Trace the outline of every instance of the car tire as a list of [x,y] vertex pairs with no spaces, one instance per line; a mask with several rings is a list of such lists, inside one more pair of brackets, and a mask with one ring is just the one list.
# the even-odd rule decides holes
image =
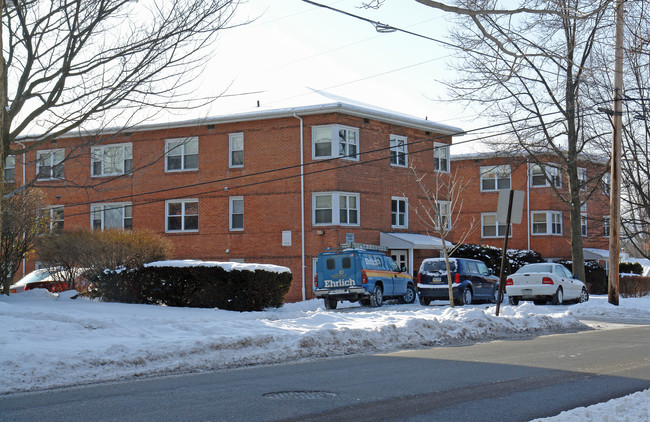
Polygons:
[[517,306],[519,303],[520,299],[517,297],[509,296],[509,304],[515,306]]
[[383,304],[383,290],[381,286],[377,285],[376,285],[373,293],[370,297],[370,306],[373,307],[381,307]]
[[460,298],[458,302],[458,304],[462,306],[465,305],[469,305],[472,303],[473,295],[472,291],[469,287],[465,287]]
[[336,299],[332,298],[324,298],[324,301],[325,309],[329,310],[333,310],[337,308],[338,301]]
[[431,302],[432,301],[431,298],[428,298],[420,296],[419,299],[420,304],[424,306],[429,306],[429,305]]
[[[498,286],[497,286],[494,291],[492,296],[489,302],[495,304],[498,302],[499,290]],[[505,298],[505,291],[502,295],[501,300],[502,304]]]
[[579,298],[578,301],[579,303],[583,303],[588,301],[589,299],[589,294],[586,288],[587,287],[583,287]]
[[558,287],[558,288],[555,294],[553,295],[552,299],[552,303],[555,305],[562,305],[564,301],[562,287]]
[[399,302],[403,304],[411,304],[415,302],[417,295],[416,289],[410,283],[409,285],[408,283],[406,292],[403,296],[399,298]]

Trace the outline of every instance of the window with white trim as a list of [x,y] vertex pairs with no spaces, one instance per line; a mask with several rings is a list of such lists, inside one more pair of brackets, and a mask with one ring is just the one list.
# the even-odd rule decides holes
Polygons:
[[238,133],[233,133],[229,134],[229,167],[234,168],[244,167],[244,134],[241,132]]
[[335,192],[322,192],[313,194],[312,201],[313,214],[312,216],[314,225],[334,225],[357,226],[360,224],[359,201],[360,195],[357,193]]
[[54,149],[52,150],[41,150],[36,152],[36,165],[37,179],[41,180],[64,179],[64,163],[65,153],[64,149]]
[[[483,238],[505,237],[507,225],[505,223],[501,223],[497,221],[497,213],[482,213],[481,216],[481,232]],[[512,223],[510,226],[509,237],[512,237]]]
[[585,237],[588,235],[587,220],[588,219],[586,214],[581,214],[580,220],[581,222],[581,234],[584,238]]
[[480,168],[481,178],[481,191],[494,191],[511,188],[511,169],[509,165],[501,165],[499,166],[486,166]]
[[531,187],[547,187],[552,186],[551,183],[557,188],[561,188],[561,174],[560,169],[550,164],[546,164],[542,166],[538,164],[532,164],[530,168],[530,183]]
[[92,161],[92,176],[108,176],[125,174],[131,172],[132,168],[132,143],[120,144],[92,147],[91,151]]
[[354,160],[358,160],[359,140],[359,129],[340,125],[329,125],[325,126],[316,126],[312,127],[312,158],[317,159],[323,159],[339,157]]
[[610,236],[610,217],[609,215],[605,215],[604,217],[603,215],[603,236],[608,237]]
[[407,145],[407,138],[403,136],[394,135],[390,135],[390,162],[392,166],[406,167],[408,166]]
[[581,168],[577,168],[577,177],[579,186],[581,191],[585,191],[587,188],[587,168],[583,168],[579,167]]
[[5,158],[4,174],[4,181],[7,182],[14,182],[15,180],[15,156],[11,155],[10,155]]
[[434,147],[433,153],[434,163],[434,170],[438,172],[450,172],[450,160],[449,145],[445,144],[438,143],[434,143],[433,147]]
[[605,195],[609,196],[610,195],[611,183],[611,174],[609,173],[604,173],[601,179],[602,191]]
[[166,158],[165,163],[165,171],[172,172],[176,171],[197,170],[198,166],[199,141],[198,137],[191,137],[187,138],[183,138],[165,139],[165,154]]
[[562,213],[555,211],[532,211],[531,215],[532,235],[562,235],[563,230],[562,227]]
[[199,208],[199,203],[198,199],[184,199],[182,200],[170,200],[166,201],[166,223],[165,232],[198,232]]
[[448,201],[436,201],[436,213],[435,217],[436,221],[435,224],[437,230],[450,230],[451,226],[450,211],[451,203]]
[[241,195],[237,197],[229,197],[229,211],[230,231],[240,231],[244,230],[244,199]]
[[43,218],[45,218],[49,228],[49,232],[59,232],[63,231],[64,227],[64,206],[53,206],[41,210]]
[[393,228],[408,228],[408,199],[401,197],[392,197],[391,204],[391,224]]
[[106,203],[102,204],[91,204],[91,220],[93,230],[120,229],[132,229],[132,207],[131,203]]

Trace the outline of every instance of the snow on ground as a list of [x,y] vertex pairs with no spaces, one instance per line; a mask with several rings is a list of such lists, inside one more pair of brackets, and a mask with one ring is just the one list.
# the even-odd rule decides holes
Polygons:
[[[260,312],[234,312],[215,309],[198,309],[110,303],[73,297],[74,291],[57,295],[37,289],[0,298],[0,367],[4,368],[0,382],[0,394],[151,375],[219,369],[355,354],[386,352],[407,348],[467,344],[480,341],[528,337],[536,335],[576,331],[590,328],[577,319],[612,317],[647,320],[650,314],[650,298],[622,299],[619,308],[608,304],[606,296],[594,296],[587,303],[567,306],[537,306],[527,301],[518,306],[501,305],[501,316],[495,317],[495,305],[476,305],[451,308],[442,302],[434,302],[432,306],[388,304],[376,309],[345,303],[335,311],[325,311],[322,301],[313,300],[290,304]],[[650,392],[642,392],[646,415]],[[559,415],[557,420],[592,420]]]

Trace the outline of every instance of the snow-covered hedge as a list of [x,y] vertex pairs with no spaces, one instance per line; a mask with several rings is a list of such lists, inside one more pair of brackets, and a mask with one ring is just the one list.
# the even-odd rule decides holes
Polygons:
[[[452,253],[452,257],[477,259],[482,261],[498,275],[500,270],[502,255],[502,250],[493,246],[470,244],[462,244]],[[537,251],[527,250],[508,249],[506,253],[506,266],[505,270],[506,274],[511,274],[524,265],[530,263],[543,262],[541,255]]]

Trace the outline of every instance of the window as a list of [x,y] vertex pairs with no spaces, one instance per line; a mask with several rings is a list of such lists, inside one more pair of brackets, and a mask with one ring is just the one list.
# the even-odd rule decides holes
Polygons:
[[59,232],[63,231],[64,227],[64,206],[57,206],[53,207],[46,208],[42,210],[42,215],[46,220],[49,227],[49,232]]
[[391,203],[391,224],[393,228],[408,228],[408,202],[407,198],[393,197]]
[[132,229],[132,207],[130,203],[108,203],[106,204],[93,204],[91,207],[92,229],[95,230],[118,229]]
[[531,221],[533,234],[543,234],[562,235],[562,213],[554,211],[533,211]]
[[[485,213],[481,215],[482,223],[482,237],[486,238],[495,237],[505,237],[506,231],[506,224],[497,222],[497,217],[496,213]],[[509,233],[509,237],[512,237],[512,226],[511,224]]]
[[233,133],[229,135],[229,167],[243,167],[244,163],[244,137],[243,133]]
[[244,230],[244,201],[243,197],[231,197],[230,200],[229,215],[230,213],[230,230],[235,231],[239,231]]
[[4,181],[7,182],[14,182],[15,180],[15,156],[11,155],[6,157],[4,171]]
[[198,154],[199,144],[198,137],[187,138],[167,139],[165,142],[165,150],[166,162],[165,160],[166,171],[198,170]]
[[610,216],[608,215],[604,216],[603,217],[603,236],[608,237],[610,236]]
[[[355,160],[358,160],[359,129],[338,125],[329,125],[327,126],[316,126],[312,128],[312,157],[315,159],[322,159],[338,157]],[[338,155],[335,154],[338,150]]]
[[504,189],[510,189],[511,185],[511,170],[509,165],[503,165],[499,166],[495,166],[481,167],[480,171],[481,173],[481,191],[494,191]]
[[604,173],[601,179],[602,190],[604,194],[608,196],[610,195],[611,181],[611,174],[609,173]]
[[[328,192],[324,193],[313,193],[313,225],[359,225],[359,194],[338,192]],[[333,211],[338,209],[338,213]]]
[[37,151],[36,156],[36,162],[37,180],[64,179],[64,166],[63,162],[65,157],[64,149],[57,149],[55,150],[47,150]]
[[197,199],[186,199],[184,200],[174,200],[166,201],[166,232],[198,232],[198,209],[199,205]]
[[394,135],[390,135],[390,164],[396,166],[407,167],[408,163],[407,156],[407,138],[402,136]]
[[436,230],[451,230],[450,209],[450,201],[436,201]]
[[579,186],[581,191],[585,191],[587,188],[587,169],[585,168],[578,168],[577,171],[577,175]]
[[551,186],[551,182],[555,187],[560,188],[561,186],[561,176],[560,169],[549,164],[542,166],[536,164],[532,164],[530,170],[530,183],[532,187],[542,187]]
[[132,145],[130,144],[123,144],[94,147],[91,149],[92,163],[92,176],[104,176],[125,174],[132,170]]
[[434,159],[434,170],[440,172],[450,172],[450,164],[449,145],[437,143],[434,143],[434,149],[433,153]]
[[584,238],[585,237],[588,235],[587,224],[587,215],[585,214],[581,214],[581,234]]

